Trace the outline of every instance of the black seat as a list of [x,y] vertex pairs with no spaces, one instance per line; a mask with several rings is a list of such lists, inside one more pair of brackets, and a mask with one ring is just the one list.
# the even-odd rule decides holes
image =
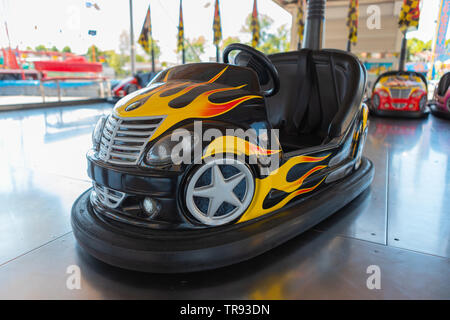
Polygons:
[[438,86],[437,90],[437,94],[440,96],[445,96],[446,93],[450,85],[450,72],[449,72],[445,74],[444,74],[440,80]]
[[280,91],[274,96],[267,99],[266,104],[268,119],[273,127],[280,130],[280,140],[284,148],[290,150],[319,145],[326,142],[335,137],[342,135],[357,111],[362,101],[366,82],[366,76],[365,69],[356,57],[346,52],[337,50],[323,50],[315,51],[307,49],[303,49],[299,51],[275,54],[269,57],[278,70],[281,84]]

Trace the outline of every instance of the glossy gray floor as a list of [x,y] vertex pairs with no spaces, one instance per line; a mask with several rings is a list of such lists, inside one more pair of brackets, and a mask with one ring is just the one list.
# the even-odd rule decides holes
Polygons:
[[[427,298],[450,299],[450,122],[432,117],[422,120],[404,120],[372,119],[365,153],[375,163],[376,175],[372,187],[345,208],[310,231],[259,257],[237,265],[203,273],[172,275],[156,275],[131,272],[108,266],[86,255],[77,245],[72,234],[69,219],[71,205],[78,195],[90,186],[86,173],[85,152],[90,144],[90,133],[98,117],[111,109],[109,104],[0,113],[0,298],[63,299],[82,298],[92,299],[125,298],[210,299],[214,298],[287,299],[380,299]],[[66,288],[67,268],[72,265],[80,266],[81,273],[81,290],[70,290]],[[367,289],[368,266],[378,266],[381,274],[381,289]]]

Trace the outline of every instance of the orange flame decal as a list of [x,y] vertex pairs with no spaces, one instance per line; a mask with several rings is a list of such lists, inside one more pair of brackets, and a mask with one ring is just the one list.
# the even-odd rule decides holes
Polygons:
[[203,158],[216,154],[220,154],[231,153],[241,155],[239,154],[244,154],[248,156],[254,155],[259,156],[266,156],[281,152],[280,148],[279,150],[266,149],[236,136],[222,136],[215,139],[209,144],[204,153]]
[[[276,210],[282,207],[295,197],[312,191],[318,187],[323,182],[326,177],[323,177],[318,183],[313,186],[305,188],[301,188],[306,179],[315,173],[327,167],[327,165],[318,165],[309,170],[299,178],[289,183],[286,179],[288,172],[296,165],[303,163],[311,163],[320,162],[331,156],[330,154],[321,157],[305,156],[299,156],[291,158],[279,168],[270,173],[270,175],[262,179],[256,179],[256,185],[254,197],[252,202],[247,210],[238,222],[250,220]],[[289,193],[286,197],[271,208],[263,208],[263,203],[272,188]]]
[[[165,76],[164,80],[169,81],[154,88],[148,88],[144,90],[122,103],[117,104],[113,111],[118,117],[125,118],[136,118],[150,116],[167,116],[152,136],[152,140],[158,137],[168,129],[177,123],[186,119],[193,118],[208,118],[218,116],[231,110],[240,104],[248,100],[256,98],[263,98],[259,95],[245,95],[227,102],[221,103],[214,103],[209,100],[214,93],[242,89],[245,85],[234,87],[225,87],[221,84],[214,84],[215,81],[221,77],[228,67],[227,66],[209,80],[205,82],[180,81],[168,79],[170,70]],[[204,92],[193,98],[185,107],[179,108],[173,108],[169,105],[171,101],[188,93],[194,89],[204,85],[208,85],[215,89]],[[128,105],[140,100],[145,100],[142,106],[133,110],[127,111],[125,109]],[[179,88],[183,88],[177,92],[164,96],[167,91]]]

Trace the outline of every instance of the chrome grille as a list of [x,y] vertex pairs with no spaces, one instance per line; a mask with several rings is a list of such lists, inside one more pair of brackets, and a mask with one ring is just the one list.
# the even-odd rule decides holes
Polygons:
[[398,89],[390,88],[389,90],[392,98],[397,99],[405,99],[409,98],[409,97],[411,90],[412,89]]
[[93,195],[95,197],[99,200],[101,204],[110,208],[116,208],[119,206],[126,196],[126,193],[125,193],[112,189],[106,187],[94,182],[93,185],[94,192]]
[[121,165],[136,165],[148,142],[153,134],[165,117],[160,116],[136,118],[120,118],[110,114],[106,122],[103,130],[98,153],[98,157],[105,162]]
[[393,103],[393,107],[397,109],[402,109],[406,107],[407,103]]

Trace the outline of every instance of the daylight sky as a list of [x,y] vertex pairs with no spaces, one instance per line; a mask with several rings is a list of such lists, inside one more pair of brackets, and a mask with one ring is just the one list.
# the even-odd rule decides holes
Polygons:
[[[112,49],[119,50],[119,36],[123,30],[129,31],[129,0],[89,0],[99,5],[101,11],[86,8],[84,0],[0,0],[0,46],[7,46],[7,39],[4,24],[6,19],[12,46],[24,49],[28,46],[33,47],[40,44],[50,47],[54,45],[60,49],[69,44],[74,52],[84,54],[89,46],[94,43],[102,50]],[[176,62],[177,56],[175,52],[178,20],[179,0],[133,0],[134,28],[135,39],[137,40],[145,17],[147,6],[151,3],[153,32],[153,37],[158,40],[161,47],[161,61]],[[206,59],[215,55],[215,51],[212,45],[212,27],[214,0],[184,0],[183,5],[185,37],[193,39],[201,35],[206,38],[206,53],[202,58]],[[242,41],[248,40],[240,31],[247,15],[251,12],[253,0],[221,0],[221,9],[223,37],[234,36],[239,36]],[[409,33],[408,37],[414,36],[424,40],[432,40],[439,0],[423,0],[424,4],[421,13],[421,20],[428,23],[421,23],[418,31]],[[274,30],[284,23],[289,29],[291,24],[291,16],[271,0],[258,0],[258,6],[259,12],[270,16],[275,22],[273,26]],[[88,29],[97,30],[97,35],[93,37],[88,35]],[[139,54],[144,53],[137,44]]]

